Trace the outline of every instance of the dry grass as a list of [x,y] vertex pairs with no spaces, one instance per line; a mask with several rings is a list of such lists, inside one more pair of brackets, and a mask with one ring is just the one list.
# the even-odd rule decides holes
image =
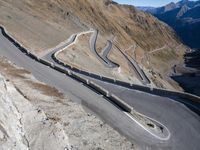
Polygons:
[[7,73],[5,74],[9,74],[9,76],[17,78],[25,78],[26,73],[27,74],[29,74],[31,73],[26,70],[21,68],[16,69],[18,68],[16,68],[9,62],[4,58],[0,57],[0,69],[1,71]]
[[48,4],[43,4],[41,0],[40,2],[33,0],[0,0],[0,24],[4,25],[11,34],[27,48],[31,51],[40,55],[42,55],[44,51],[57,45],[61,42],[66,40],[73,33],[81,31],[82,29],[67,18],[63,18],[63,14],[59,10],[55,11],[52,11],[53,8]]
[[55,88],[53,87],[51,87],[45,84],[33,82],[34,81],[27,81],[27,83],[31,88],[36,89],[40,91],[45,95],[46,95],[59,98],[62,99],[64,99],[64,95]]
[[33,81],[28,78],[27,76],[30,76],[30,72],[29,72],[22,68],[18,68],[18,67],[13,65],[10,63],[4,58],[0,58],[0,72],[10,80],[14,82],[13,83],[17,82],[19,80],[23,81],[24,83],[25,84],[30,87],[36,89],[40,91],[45,95],[60,98],[58,99],[63,99],[64,97],[64,95],[55,88],[42,83],[37,81]]

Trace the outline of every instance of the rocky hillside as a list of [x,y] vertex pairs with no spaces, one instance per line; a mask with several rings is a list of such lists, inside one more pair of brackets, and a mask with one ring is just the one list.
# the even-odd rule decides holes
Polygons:
[[[168,42],[173,42],[169,39],[174,39],[174,43],[179,41],[176,41],[172,30],[168,27],[159,22],[159,21],[150,15],[138,11],[132,6],[120,5],[116,4],[111,1],[107,0],[103,0],[99,1],[95,0],[83,0],[81,1],[73,0],[68,3],[66,3],[73,14],[79,17],[81,21],[88,25],[96,28],[100,30],[103,34],[112,35],[116,36],[118,41],[123,48],[128,48],[131,44],[131,43],[135,42],[141,47],[145,50],[148,51]],[[154,34],[154,38],[150,37]],[[77,5],[78,2],[81,5]],[[72,6],[76,5],[76,7]],[[158,38],[161,37],[163,38]]]
[[[161,22],[150,14],[139,11],[132,6],[124,5],[120,5],[110,0],[69,0],[71,1],[63,0],[41,0],[40,2],[33,0],[0,0],[0,23],[4,25],[12,35],[22,43],[26,47],[39,55],[43,55],[47,49],[55,46],[61,42],[66,40],[71,34],[92,28],[95,28],[99,30],[102,37],[103,37],[101,41],[97,43],[99,48],[102,44],[98,44],[104,42],[108,39],[113,39],[115,44],[132,57],[135,58],[138,63],[146,69],[146,72],[150,72],[153,76],[150,76],[156,85],[160,87],[171,87],[164,79],[171,69],[172,65],[182,60],[182,58],[185,48],[177,38],[173,30],[165,24]],[[157,52],[154,54],[148,54],[152,51],[164,47],[166,47],[161,51]]]

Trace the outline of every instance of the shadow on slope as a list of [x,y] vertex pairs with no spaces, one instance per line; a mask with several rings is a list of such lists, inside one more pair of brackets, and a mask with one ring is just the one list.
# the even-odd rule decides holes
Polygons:
[[[186,53],[185,56],[185,66],[181,66],[178,72],[176,72],[176,75],[172,76],[172,80],[173,79],[180,84],[181,87],[187,92],[200,96],[200,50],[198,50],[190,53]],[[178,73],[180,74],[177,74]]]

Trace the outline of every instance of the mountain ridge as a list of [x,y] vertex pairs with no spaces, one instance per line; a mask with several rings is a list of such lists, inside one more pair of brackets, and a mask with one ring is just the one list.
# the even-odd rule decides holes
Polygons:
[[[195,1],[183,0],[176,3],[171,3],[165,6],[160,7],[152,9],[144,10],[149,13],[150,13],[156,17],[160,20],[166,23],[173,28],[176,32],[181,38],[184,43],[190,47],[195,49],[199,49],[200,47],[200,26],[199,28],[200,20],[200,1]],[[167,9],[165,8],[170,7]],[[141,7],[137,8],[140,9],[140,8]]]

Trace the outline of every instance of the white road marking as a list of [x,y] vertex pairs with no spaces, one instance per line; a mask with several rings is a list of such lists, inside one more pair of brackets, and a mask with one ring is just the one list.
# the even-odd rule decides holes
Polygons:
[[156,122],[161,125],[167,130],[168,136],[164,138],[160,137],[153,133],[149,130],[147,128],[134,118],[133,119],[133,115],[132,117],[129,113],[125,112],[124,113],[135,122],[146,131],[156,138],[160,140],[164,140],[165,141],[169,140],[171,135],[167,127],[157,121],[153,119],[148,117],[141,114],[139,114],[147,118]]

